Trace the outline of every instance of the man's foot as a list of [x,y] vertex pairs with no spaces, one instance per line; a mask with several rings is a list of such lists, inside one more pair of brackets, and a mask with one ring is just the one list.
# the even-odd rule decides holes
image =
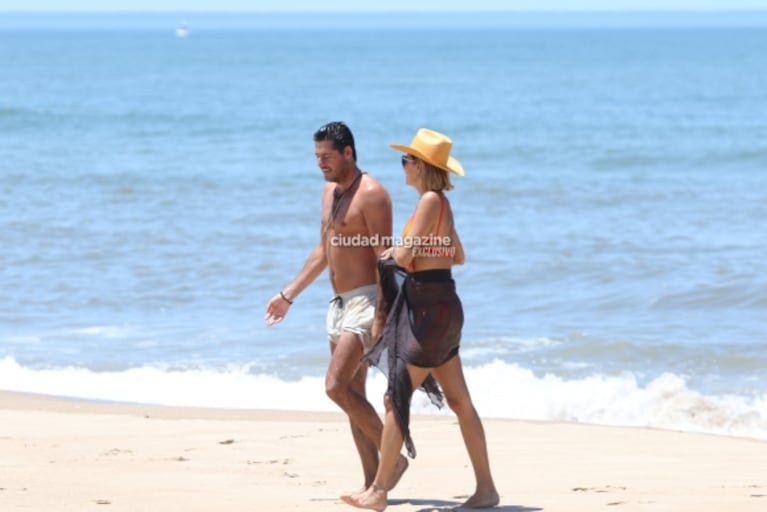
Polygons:
[[470,508],[474,509],[481,508],[492,508],[499,504],[499,496],[497,492],[495,489],[483,493],[477,492],[466,501],[462,504],[460,508]]
[[395,468],[394,473],[390,482],[386,489],[390,491],[395,488],[398,483],[406,470],[408,469],[409,463],[406,457],[401,454]]
[[341,496],[342,501],[357,508],[372,510],[379,512],[383,512],[387,506],[387,491],[374,484],[364,492],[360,494],[352,496]]

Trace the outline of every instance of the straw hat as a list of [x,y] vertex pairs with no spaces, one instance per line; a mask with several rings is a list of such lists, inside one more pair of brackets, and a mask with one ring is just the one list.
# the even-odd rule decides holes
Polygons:
[[390,144],[392,148],[402,151],[443,170],[452,172],[459,176],[464,176],[464,170],[459,161],[449,155],[452,147],[452,140],[444,134],[425,128],[421,128],[417,132],[410,145]]

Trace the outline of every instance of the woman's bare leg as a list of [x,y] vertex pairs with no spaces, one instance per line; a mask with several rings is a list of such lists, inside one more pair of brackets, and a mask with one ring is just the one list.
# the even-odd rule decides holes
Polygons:
[[490,468],[486,439],[481,420],[473,404],[465,380],[459,356],[455,356],[441,366],[431,371],[442,388],[447,402],[458,418],[461,432],[475,474],[476,484],[475,493],[462,505],[466,508],[480,508],[493,507],[499,503],[499,496],[494,484]]

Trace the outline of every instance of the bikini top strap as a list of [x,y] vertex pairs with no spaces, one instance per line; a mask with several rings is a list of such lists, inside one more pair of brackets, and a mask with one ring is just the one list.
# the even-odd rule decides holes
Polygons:
[[445,199],[443,194],[442,192],[438,192],[438,194],[440,198],[441,203],[440,210],[437,227],[435,233],[438,237],[439,236],[441,224],[443,216],[445,203]]

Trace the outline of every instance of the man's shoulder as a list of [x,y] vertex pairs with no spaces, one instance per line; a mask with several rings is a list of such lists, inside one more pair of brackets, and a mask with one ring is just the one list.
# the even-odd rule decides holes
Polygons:
[[389,194],[387,190],[375,177],[368,173],[363,174],[363,180],[361,184],[360,190],[365,197],[365,199],[375,200],[388,199],[389,198]]

